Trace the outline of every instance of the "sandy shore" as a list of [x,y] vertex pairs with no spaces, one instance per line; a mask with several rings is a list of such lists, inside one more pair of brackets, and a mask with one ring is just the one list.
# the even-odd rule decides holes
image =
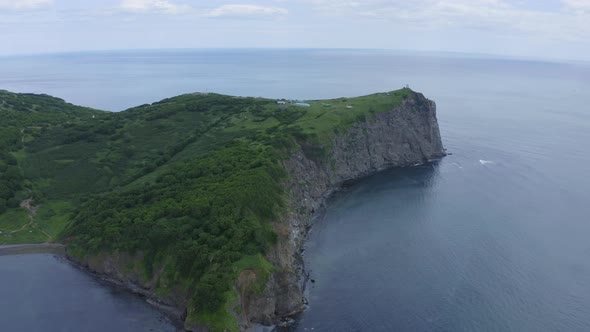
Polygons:
[[65,255],[65,246],[60,244],[48,243],[43,243],[41,244],[29,244],[7,245],[0,245],[0,255],[24,254],[27,253],[47,253]]

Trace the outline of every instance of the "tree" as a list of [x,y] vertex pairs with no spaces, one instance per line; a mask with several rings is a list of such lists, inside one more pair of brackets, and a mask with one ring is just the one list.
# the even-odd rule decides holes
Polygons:
[[0,214],[4,213],[6,211],[7,207],[6,200],[4,198],[0,198]]

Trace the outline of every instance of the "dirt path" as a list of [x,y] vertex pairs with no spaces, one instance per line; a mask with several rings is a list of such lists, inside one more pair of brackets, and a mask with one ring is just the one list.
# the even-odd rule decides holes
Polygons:
[[[28,211],[28,214],[29,222],[21,226],[19,229],[11,231],[9,234],[11,234],[19,232],[24,230],[27,228],[32,228],[33,226],[37,226],[34,221],[34,218],[39,207],[37,206],[33,206],[32,204],[33,198],[31,197],[25,200],[24,200],[20,203],[20,207]],[[46,232],[42,229],[38,227],[35,229],[37,229],[45,235],[50,240],[52,239],[51,235]]]
[[34,217],[38,208],[39,207],[34,207],[32,204],[33,198],[31,197],[25,200],[20,203],[20,207],[26,209],[29,213],[29,217],[32,218]]

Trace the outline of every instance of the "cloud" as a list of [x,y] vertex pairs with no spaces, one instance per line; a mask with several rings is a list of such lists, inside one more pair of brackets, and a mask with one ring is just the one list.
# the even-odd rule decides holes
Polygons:
[[463,31],[485,31],[490,34],[512,38],[517,35],[526,37],[549,38],[554,40],[587,41],[590,37],[590,24],[587,24],[590,12],[590,0],[561,0],[566,10],[562,11],[542,11],[523,6],[518,2],[503,0],[408,0],[402,1],[380,0],[365,0],[361,1],[345,0],[305,0],[313,6],[321,15],[331,15],[346,16],[384,21],[407,29],[418,30],[443,31],[443,29],[451,29]]
[[0,10],[4,9],[15,10],[32,10],[47,7],[53,4],[53,0],[0,0]]
[[492,17],[503,11],[510,9],[511,7],[508,3],[500,0],[410,0],[403,1],[373,0],[356,1],[343,0],[308,0],[323,13],[342,14],[351,14],[396,19],[431,20],[457,18],[461,17],[461,21],[464,17],[472,18],[477,17]]
[[562,0],[563,5],[567,8],[566,9],[574,12],[579,14],[590,13],[590,1],[588,0]]
[[288,14],[288,10],[283,8],[275,7],[270,7],[257,5],[235,4],[227,4],[216,8],[208,12],[206,16],[214,18],[256,18],[273,17],[280,16]]
[[129,12],[140,13],[158,13],[173,14],[177,14],[189,11],[191,8],[190,6],[182,4],[178,4],[168,0],[123,0],[121,3],[120,8],[124,10]]

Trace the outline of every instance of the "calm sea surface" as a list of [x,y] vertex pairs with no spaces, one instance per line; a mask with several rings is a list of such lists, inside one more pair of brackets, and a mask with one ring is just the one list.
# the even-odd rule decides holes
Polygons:
[[[308,289],[309,307],[295,327],[295,331],[523,331],[590,331],[590,106],[590,64],[547,62],[377,51],[286,50],[233,51],[189,51],[94,53],[11,58],[0,58],[0,88],[20,92],[42,92],[58,96],[74,103],[109,110],[120,110],[186,92],[205,91],[239,95],[309,99],[359,95],[396,89],[407,84],[437,102],[439,123],[446,148],[454,154],[436,165],[384,172],[360,181],[334,197],[324,216],[315,221],[305,252],[306,265],[315,281]],[[153,331],[164,330],[158,313],[125,295],[110,290],[47,255],[0,257],[0,326],[27,319],[27,331],[69,331],[65,326],[85,330],[89,321],[110,317],[116,325],[111,331],[132,331],[127,318],[139,312]],[[25,311],[38,301],[51,312]],[[94,293],[110,299],[92,307]],[[78,300],[63,300],[64,292]],[[87,281],[70,284],[68,278]],[[35,291],[17,291],[35,286]]]
[[125,290],[114,288],[95,278],[82,272],[60,258],[49,254],[30,254],[22,255],[0,256],[0,331],[15,332],[143,332],[155,331],[172,332],[177,331],[169,319],[135,295]]

